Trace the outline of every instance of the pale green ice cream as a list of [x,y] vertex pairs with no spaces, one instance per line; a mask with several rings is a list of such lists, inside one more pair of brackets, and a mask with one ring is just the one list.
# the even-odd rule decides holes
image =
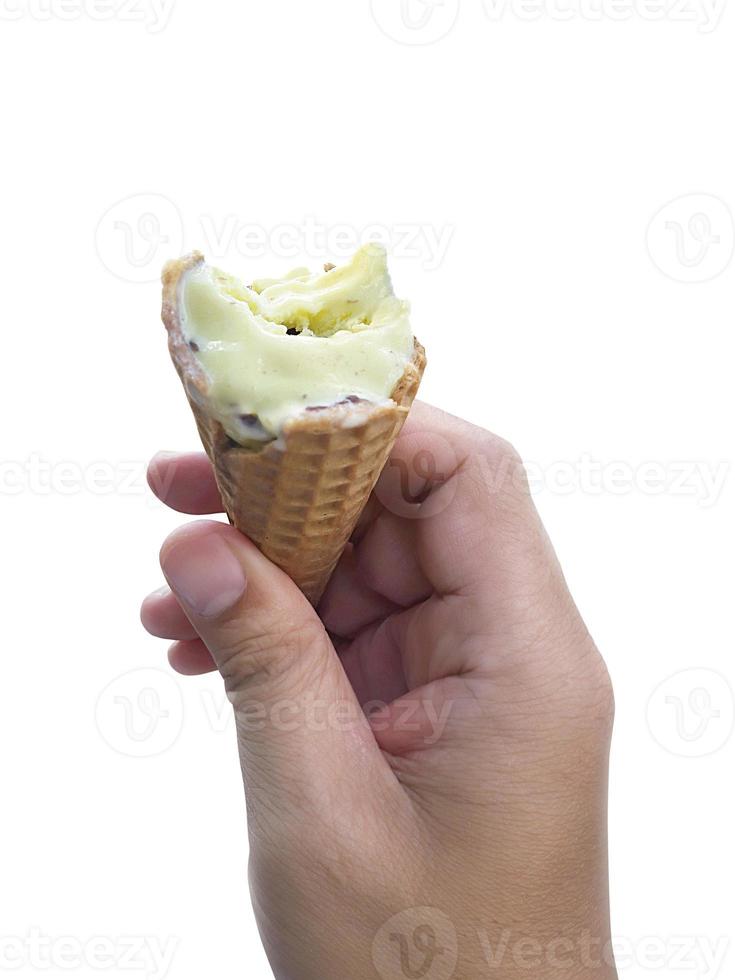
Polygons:
[[408,304],[394,297],[384,248],[373,244],[361,247],[347,265],[314,274],[300,268],[281,279],[256,281],[249,288],[235,278],[201,263],[184,276],[180,296],[183,334],[209,380],[210,409],[234,440],[277,438],[287,420],[311,407],[332,405],[350,396],[376,403],[386,402],[414,352]]

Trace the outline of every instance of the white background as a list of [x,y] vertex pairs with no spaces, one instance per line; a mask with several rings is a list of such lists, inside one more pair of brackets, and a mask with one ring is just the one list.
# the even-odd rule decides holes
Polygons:
[[[555,3],[410,0],[402,17],[401,0],[274,0],[264,3],[121,0],[0,0],[0,80],[2,84],[2,563],[5,628],[0,702],[0,953],[9,976],[163,977],[163,970],[126,960],[129,936],[172,952],[170,979],[269,977],[247,898],[244,814],[232,723],[217,678],[181,679],[168,672],[164,643],[146,636],[137,622],[139,599],[160,583],[157,546],[180,519],[151,500],[142,483],[143,462],[158,448],[196,448],[195,429],[167,354],[156,280],[164,259],[194,246],[245,279],[342,258],[369,227],[389,241],[396,290],[412,300],[414,326],[430,356],[422,397],[509,437],[528,460],[539,504],[584,615],[610,666],[619,702],[611,784],[611,850],[614,929],[625,952],[621,972],[629,980],[666,975],[703,980],[733,977],[733,635],[733,285],[735,13],[712,1],[571,0]],[[680,939],[728,954],[718,972],[682,947]]]

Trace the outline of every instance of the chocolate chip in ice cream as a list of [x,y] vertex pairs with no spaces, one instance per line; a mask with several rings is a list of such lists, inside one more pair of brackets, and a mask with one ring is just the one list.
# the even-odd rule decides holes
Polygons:
[[350,395],[336,402],[335,402],[333,406],[323,405],[308,406],[305,410],[308,411],[321,411],[329,408],[343,405],[365,403],[367,400],[355,395]]

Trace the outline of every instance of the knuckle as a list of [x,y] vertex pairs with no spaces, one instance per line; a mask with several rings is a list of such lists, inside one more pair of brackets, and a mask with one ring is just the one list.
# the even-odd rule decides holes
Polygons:
[[520,470],[525,472],[523,461],[520,453],[512,443],[492,433],[486,433],[479,446],[479,452],[483,459],[495,469],[506,472],[511,476],[516,476]]
[[218,644],[217,660],[228,694],[232,697],[247,688],[278,682],[287,674],[294,674],[291,682],[295,685],[320,663],[324,661],[325,644],[329,642],[320,621],[309,619],[276,625],[269,623],[259,628],[255,623],[245,627],[240,623],[233,623],[222,631]]
[[466,473],[479,496],[486,502],[493,501],[524,501],[530,494],[527,472],[521,455],[511,443],[491,433],[480,430],[480,434],[474,443],[474,450],[467,458]]
[[483,442],[483,450],[489,458],[500,460],[508,460],[516,464],[522,463],[522,457],[513,443],[493,433],[486,433]]

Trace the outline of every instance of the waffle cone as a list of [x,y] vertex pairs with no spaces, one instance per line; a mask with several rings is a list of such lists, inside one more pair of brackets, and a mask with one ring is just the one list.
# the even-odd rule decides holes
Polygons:
[[268,444],[237,445],[207,409],[208,380],[186,343],[181,326],[179,295],[182,276],[205,259],[198,252],[168,265],[164,272],[163,319],[168,332],[171,356],[183,384],[206,452],[212,463],[223,503],[232,524],[250,538],[268,558],[284,570],[315,606],[319,600],[392,449],[418,389],[425,364],[424,348],[416,341],[412,358],[386,404],[348,403],[302,413],[287,422],[280,438]]

